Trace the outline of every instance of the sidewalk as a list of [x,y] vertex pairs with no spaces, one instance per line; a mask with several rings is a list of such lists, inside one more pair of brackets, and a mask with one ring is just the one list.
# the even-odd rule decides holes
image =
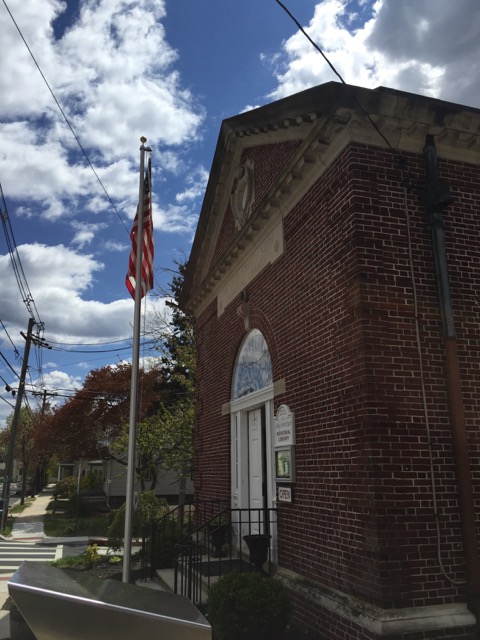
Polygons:
[[[48,505],[53,497],[52,488],[48,486],[42,493],[38,495],[25,511],[15,518],[11,536],[2,540],[14,542],[57,544],[61,544],[67,541],[71,543],[83,543],[88,544],[88,538],[49,538],[45,536],[43,523],[43,519]],[[9,596],[8,589],[8,579],[0,580],[0,640],[9,640],[10,636],[10,627],[9,612],[5,610],[1,609],[5,603]]]

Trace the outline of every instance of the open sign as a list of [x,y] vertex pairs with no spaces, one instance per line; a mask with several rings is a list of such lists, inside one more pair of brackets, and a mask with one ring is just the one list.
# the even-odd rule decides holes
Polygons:
[[287,502],[291,503],[292,501],[292,491],[291,487],[278,487],[278,501],[281,502]]

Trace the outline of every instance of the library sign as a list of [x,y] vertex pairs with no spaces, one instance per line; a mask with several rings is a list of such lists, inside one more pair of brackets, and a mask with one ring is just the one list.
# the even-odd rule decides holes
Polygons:
[[287,405],[280,405],[276,415],[274,418],[274,446],[277,447],[292,446],[295,444],[294,421],[294,417]]
[[[294,417],[287,405],[280,405],[274,420],[274,430],[273,439],[275,451],[275,463],[276,479],[277,483],[292,483],[294,479],[295,458],[294,453],[295,438]],[[290,502],[291,500],[291,492],[290,494]]]

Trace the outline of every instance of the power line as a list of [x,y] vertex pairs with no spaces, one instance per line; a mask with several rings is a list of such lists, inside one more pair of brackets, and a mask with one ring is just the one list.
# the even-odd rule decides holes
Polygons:
[[4,396],[0,396],[1,401],[2,400],[10,406],[10,407],[15,408],[15,405],[14,405],[3,397]]
[[5,0],[2,1],[13,22],[32,59],[55,102],[60,112],[88,163],[98,182],[102,188],[110,204],[121,222],[127,231],[130,234],[129,230],[113,202],[102,181],[96,171],[86,151],[80,141],[64,111],[54,93],[25,38],[10,10]]
[[[75,366],[79,364],[100,361],[106,361],[110,359],[115,356],[106,356],[97,358],[89,359],[81,359],[83,360],[67,363],[62,363],[61,365],[62,369],[71,366]],[[48,369],[58,368],[59,364],[53,365],[48,365],[43,368]],[[91,352],[94,353],[96,352]]]
[[0,352],[0,356],[4,361],[8,367],[18,379],[20,377],[19,375],[12,366],[2,352]]
[[[2,320],[0,318],[0,323],[2,326],[10,342],[11,343],[16,357],[19,358],[20,356],[19,352],[8,332]],[[1,184],[0,187],[1,189]]]
[[16,280],[25,305],[30,316],[42,331],[44,326],[40,319],[39,313],[28,285],[19,254],[7,208],[2,186],[0,182],[0,192],[4,208],[4,211],[1,212],[2,223],[6,240],[7,246]]
[[[349,86],[323,51],[307,33],[300,23],[285,5],[279,0],[275,0],[280,7],[284,10],[315,49],[319,52],[333,72],[338,77],[342,84]],[[372,126],[378,134],[384,141],[389,149],[399,156],[401,157],[400,152],[393,147],[387,138],[373,120],[369,112],[365,109],[353,92],[352,97],[357,105],[367,118]]]
[[[129,346],[116,348],[112,349],[96,350],[84,350],[68,349],[64,349],[60,347],[53,347],[52,345],[51,349],[58,352],[77,353],[88,353],[92,354],[101,353],[116,353],[122,351],[130,350],[132,348]],[[154,344],[155,340],[151,340],[143,343],[139,346],[143,347]]]
[[[90,343],[69,343],[54,341],[47,339],[48,344],[67,346],[101,346],[105,345],[122,343],[132,339],[130,336],[126,338],[113,341],[104,342]],[[146,333],[142,335],[147,335]]]

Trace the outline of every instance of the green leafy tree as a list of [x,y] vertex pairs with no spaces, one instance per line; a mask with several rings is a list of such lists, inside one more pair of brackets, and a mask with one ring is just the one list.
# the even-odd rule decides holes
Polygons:
[[185,313],[180,307],[179,300],[184,279],[185,264],[178,264],[178,270],[171,281],[170,294],[165,303],[169,314],[167,320],[158,318],[153,332],[157,342],[157,347],[161,354],[161,369],[165,383],[170,386],[172,401],[162,407],[158,414],[151,419],[162,424],[162,439],[164,455],[164,463],[167,468],[175,470],[182,478],[189,473],[193,452],[193,431],[195,415],[195,380],[196,364],[195,331],[193,316]]
[[[137,473],[142,491],[155,489],[160,468],[174,470],[181,480],[181,493],[184,494],[185,480],[190,470],[190,464],[193,454],[192,435],[194,419],[195,379],[195,357],[194,328],[192,318],[183,313],[177,303],[183,279],[183,267],[180,266],[172,281],[170,294],[166,300],[166,313],[156,314],[150,318],[149,330],[156,342],[156,347],[160,355],[158,369],[163,391],[162,401],[156,410],[139,421],[136,432]],[[129,426],[125,421],[120,434],[112,444],[112,456],[121,462],[125,459],[124,454],[128,450]]]

